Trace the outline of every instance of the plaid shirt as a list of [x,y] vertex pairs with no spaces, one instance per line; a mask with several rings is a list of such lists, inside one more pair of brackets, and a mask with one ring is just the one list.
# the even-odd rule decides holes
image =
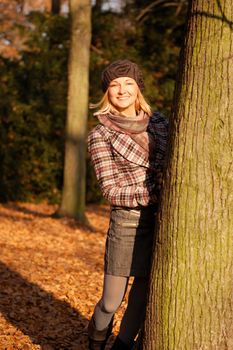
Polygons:
[[149,160],[145,153],[138,144],[127,135],[110,129],[102,124],[98,124],[88,135],[88,149],[103,196],[109,201],[111,205],[132,208],[139,206],[146,206],[150,204],[156,203],[157,195],[156,173],[163,168],[167,141],[168,127],[168,123],[162,114],[156,112],[150,118],[147,130],[154,138],[156,143],[156,149],[153,155],[150,155]]

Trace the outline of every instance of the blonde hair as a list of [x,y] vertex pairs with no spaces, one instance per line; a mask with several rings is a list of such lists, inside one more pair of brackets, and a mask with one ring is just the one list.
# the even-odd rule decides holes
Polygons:
[[[93,114],[95,115],[111,113],[118,112],[118,111],[111,103],[109,99],[108,92],[108,90],[107,90],[100,101],[99,102],[94,104],[90,104],[90,108],[93,109],[99,109]],[[150,117],[151,113],[152,115],[151,108],[147,102],[146,101],[140,90],[138,90],[138,94],[137,98],[135,102],[135,106],[136,112],[140,112],[138,111],[142,110],[148,114]]]

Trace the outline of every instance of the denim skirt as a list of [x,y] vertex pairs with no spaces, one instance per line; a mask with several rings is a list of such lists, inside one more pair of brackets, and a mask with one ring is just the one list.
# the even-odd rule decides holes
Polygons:
[[149,273],[155,226],[155,219],[156,209],[153,205],[146,207],[141,207],[136,209],[117,207],[112,207],[110,214],[110,222],[106,240],[105,259],[105,273],[118,276],[125,276],[146,277]]

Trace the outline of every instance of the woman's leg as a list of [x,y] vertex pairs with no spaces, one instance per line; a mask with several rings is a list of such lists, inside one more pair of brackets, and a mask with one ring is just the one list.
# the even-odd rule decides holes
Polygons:
[[127,288],[128,282],[128,277],[116,276],[105,274],[104,279],[103,293],[101,299],[97,304],[95,308],[93,317],[94,319],[95,326],[97,330],[102,330],[106,328],[109,324],[114,314],[120,305],[124,297]]
[[119,337],[125,344],[129,345],[133,344],[134,339],[138,333],[142,322],[144,318],[146,305],[147,290],[148,282],[148,278],[135,277],[133,284],[130,291],[127,308],[123,317],[120,328]]

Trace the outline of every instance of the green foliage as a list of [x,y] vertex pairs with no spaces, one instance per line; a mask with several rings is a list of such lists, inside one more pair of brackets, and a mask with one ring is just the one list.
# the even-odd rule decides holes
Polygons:
[[[145,71],[147,91],[146,91],[148,98],[154,109],[162,110],[169,116],[172,103],[174,85],[178,63],[178,58],[181,44],[183,40],[184,30],[184,23],[186,8],[184,3],[178,14],[177,7],[172,6],[171,2],[164,1],[158,2],[157,6],[151,7],[150,11],[143,15],[145,8],[153,2],[149,1],[138,1],[136,0],[134,6],[128,6],[129,17],[135,18],[135,26],[137,30],[137,36],[135,39],[137,42],[138,50],[140,54],[140,62]],[[176,1],[178,7],[179,1]]]
[[59,200],[62,178],[62,174],[64,127],[66,114],[67,66],[69,28],[68,19],[62,17],[45,15],[34,13],[30,19],[34,26],[28,36],[28,49],[22,52],[21,60],[15,60],[0,59],[0,72],[2,79],[2,89],[0,93],[0,110],[1,120],[0,131],[1,135],[0,162],[0,200],[31,200],[45,198]]
[[[28,19],[34,26],[27,32],[21,27],[21,36],[27,38],[27,49],[21,52],[21,60],[15,60],[0,58],[1,89],[0,94],[0,114],[1,118],[0,131],[1,140],[0,153],[0,200],[38,200],[46,198],[53,202],[59,202],[62,188],[67,88],[67,72],[69,41],[69,18],[51,14],[32,13]],[[98,102],[102,95],[100,78],[102,69],[113,60],[121,58],[128,58],[138,63],[143,71],[146,85],[145,96],[151,104],[154,110],[162,110],[169,116],[172,101],[179,51],[184,29],[185,6],[178,14],[176,7],[157,6],[140,19],[136,19],[150,1],[133,0],[129,2],[122,13],[102,12],[97,8],[93,8],[92,21],[93,31],[90,70],[90,102]],[[102,198],[89,158],[87,156],[87,202],[100,202]],[[89,122],[89,129],[93,127],[97,122],[90,111]]]

